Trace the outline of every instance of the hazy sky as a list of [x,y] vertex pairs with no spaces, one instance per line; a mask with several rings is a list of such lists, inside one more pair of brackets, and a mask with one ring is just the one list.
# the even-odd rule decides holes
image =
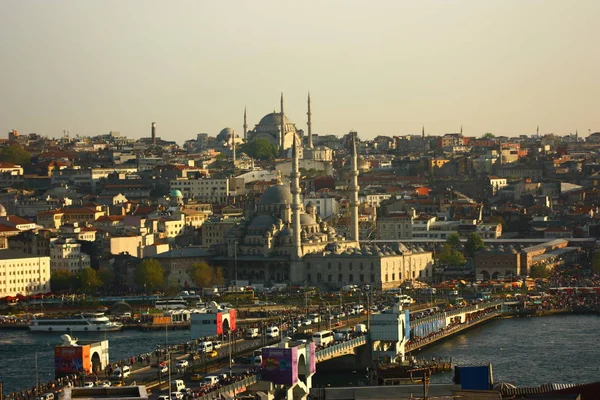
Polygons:
[[11,129],[59,137],[65,129],[73,134],[94,135],[114,130],[130,137],[150,136],[150,123],[156,120],[159,137],[181,142],[203,132],[215,135],[227,125],[242,133],[243,109],[247,105],[250,128],[279,104],[280,92],[284,91],[286,114],[299,127],[306,130],[306,95],[311,91],[314,133],[343,135],[353,128],[362,137],[419,133],[423,124],[430,135],[458,131],[462,123],[465,135],[480,135],[486,132],[509,135],[532,134],[539,123],[541,133],[553,132],[559,134],[600,130],[597,119],[600,88],[600,0],[488,0],[454,1],[348,0],[158,1],[144,0],[54,1],[0,0],[0,138]]

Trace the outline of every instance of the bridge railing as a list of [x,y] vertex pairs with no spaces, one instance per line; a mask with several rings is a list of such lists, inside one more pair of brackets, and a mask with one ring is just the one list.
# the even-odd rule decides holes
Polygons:
[[232,394],[239,393],[246,390],[245,389],[249,386],[257,382],[257,375],[251,375],[241,380],[215,390],[211,392],[201,396],[196,399],[201,400],[205,400],[218,399],[222,398],[221,395],[228,394]]
[[494,301],[481,303],[465,307],[454,309],[452,310],[434,314],[422,318],[411,320],[411,327],[412,327],[431,322],[444,318],[452,317],[458,315],[465,313],[469,313],[490,307],[499,306],[503,304],[503,300],[496,300]]
[[484,314],[477,318],[473,319],[468,322],[456,325],[442,331],[437,332],[428,337],[422,338],[415,342],[407,344],[405,347],[405,352],[407,353],[414,350],[445,337],[472,326],[491,318],[502,315],[502,309],[498,309],[485,314]]
[[367,340],[367,336],[363,335],[347,341],[336,344],[332,346],[327,347],[316,352],[316,358],[317,362],[326,359],[332,358],[336,356],[341,353],[346,353],[352,350],[356,347],[366,344]]

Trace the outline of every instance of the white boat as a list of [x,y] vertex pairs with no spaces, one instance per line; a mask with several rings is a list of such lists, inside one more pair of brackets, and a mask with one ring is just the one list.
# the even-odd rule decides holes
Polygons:
[[123,323],[111,321],[102,313],[94,312],[96,313],[84,313],[70,318],[56,319],[39,319],[35,318],[31,320],[29,327],[30,331],[35,332],[101,332],[118,331],[122,329]]

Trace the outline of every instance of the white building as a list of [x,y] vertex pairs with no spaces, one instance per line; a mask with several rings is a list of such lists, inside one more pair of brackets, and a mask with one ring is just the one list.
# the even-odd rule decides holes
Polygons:
[[179,190],[185,198],[192,198],[201,201],[213,203],[218,203],[225,202],[230,193],[229,182],[229,178],[208,178],[198,179],[179,178],[170,181],[170,190]]
[[37,257],[14,250],[7,249],[0,251],[0,297],[15,296],[18,294],[27,295],[46,293],[50,291],[50,257]]
[[90,268],[90,257],[88,254],[81,252],[81,246],[75,239],[69,238],[50,238],[50,264],[53,271],[60,270],[67,270],[73,273],[76,273],[86,268]]
[[338,201],[334,198],[326,197],[304,197],[303,202],[305,210],[308,203],[312,203],[316,208],[316,214],[322,218],[326,218],[339,212],[339,205]]

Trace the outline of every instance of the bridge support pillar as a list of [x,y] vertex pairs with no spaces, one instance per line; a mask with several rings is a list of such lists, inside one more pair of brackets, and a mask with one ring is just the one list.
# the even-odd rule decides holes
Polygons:
[[394,306],[391,312],[386,313],[374,314],[371,320],[371,330],[370,334],[372,346],[371,345],[372,359],[375,361],[388,363],[397,361],[404,362],[405,350],[405,346],[410,332],[409,321],[409,314],[408,310],[403,310],[399,296],[394,301]]

